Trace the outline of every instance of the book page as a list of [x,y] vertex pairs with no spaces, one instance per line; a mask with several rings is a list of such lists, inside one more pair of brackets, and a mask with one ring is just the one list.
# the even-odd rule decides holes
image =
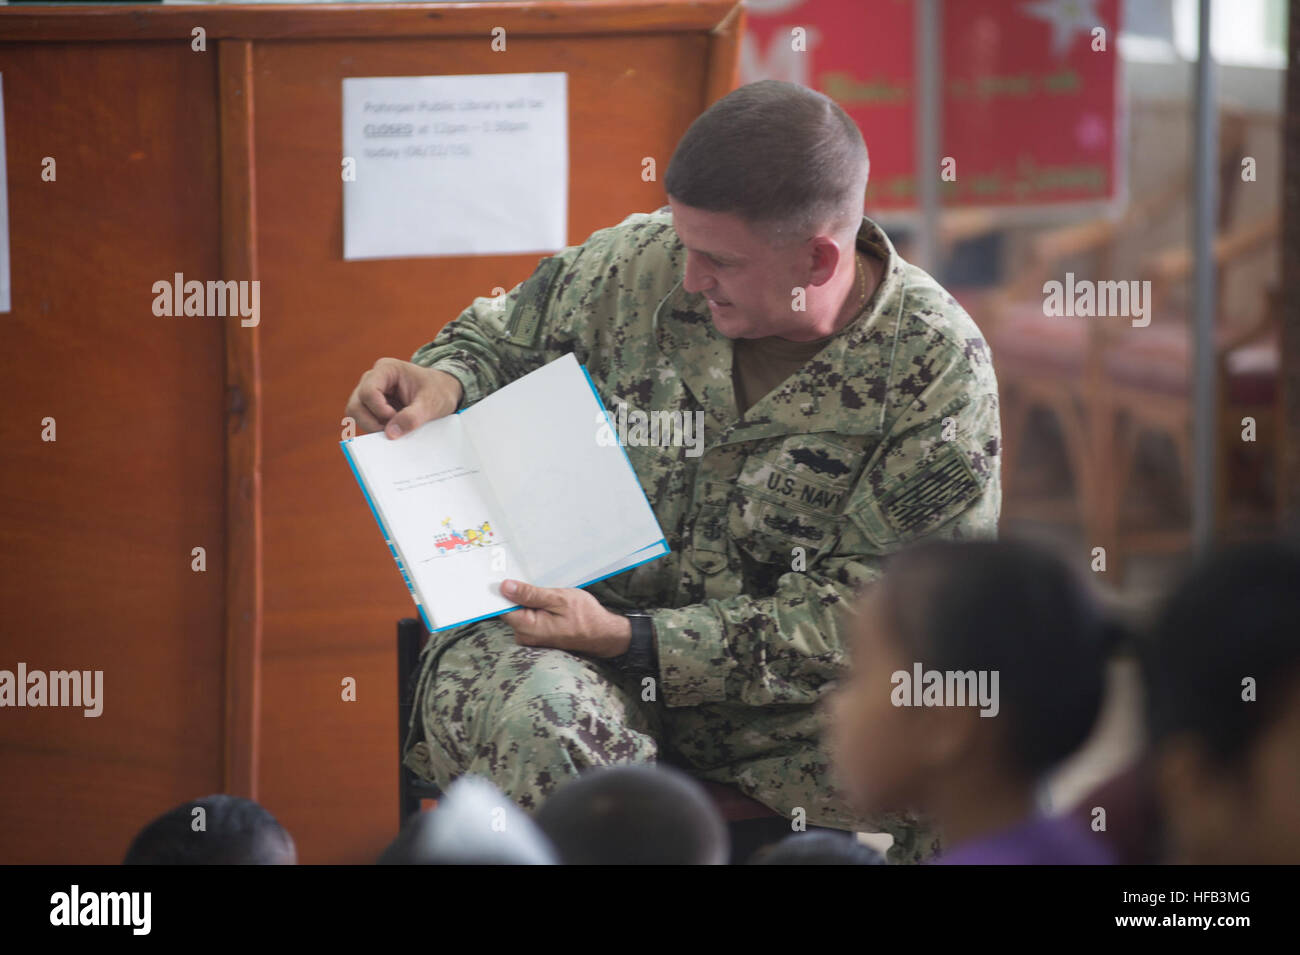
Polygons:
[[586,580],[582,580],[576,585],[581,587],[632,568],[668,553],[669,549],[665,541],[661,541],[608,565],[589,572],[590,576]]
[[619,565],[630,566],[645,558],[633,556],[663,540],[663,534],[623,448],[616,443],[598,443],[599,421],[605,421],[605,410],[572,352],[536,370],[484,398],[462,413],[486,475],[510,517],[517,547],[534,576],[522,579],[542,587],[571,587],[593,580],[599,572]]
[[499,593],[499,582],[507,577],[526,580],[530,571],[521,560],[508,522],[486,479],[472,444],[467,440],[462,414],[431,421],[395,441],[378,432],[345,442],[351,457],[361,471],[375,505],[434,630],[517,607]]

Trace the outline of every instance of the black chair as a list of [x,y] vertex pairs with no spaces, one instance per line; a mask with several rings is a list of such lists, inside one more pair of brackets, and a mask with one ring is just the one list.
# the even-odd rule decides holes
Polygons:
[[420,652],[428,633],[420,618],[403,618],[397,622],[398,747],[399,775],[399,823],[404,823],[412,815],[420,811],[424,800],[438,800],[442,794],[437,786],[414,773],[401,762],[413,703],[413,682],[417,671]]

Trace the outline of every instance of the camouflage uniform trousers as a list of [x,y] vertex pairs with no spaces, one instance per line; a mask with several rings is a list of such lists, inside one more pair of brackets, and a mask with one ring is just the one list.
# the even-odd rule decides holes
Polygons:
[[510,626],[496,618],[432,635],[421,657],[404,765],[444,790],[461,774],[486,776],[525,811],[533,813],[552,790],[591,767],[661,761],[679,766],[697,778],[731,785],[792,821],[802,814],[807,824],[848,830],[890,832],[895,840],[887,855],[890,862],[917,863],[940,851],[938,834],[916,816],[900,814],[866,820],[847,809],[831,788],[821,709],[810,706],[753,707],[725,704],[672,708],[642,698],[642,679],[625,677],[591,659],[561,650],[516,645]]

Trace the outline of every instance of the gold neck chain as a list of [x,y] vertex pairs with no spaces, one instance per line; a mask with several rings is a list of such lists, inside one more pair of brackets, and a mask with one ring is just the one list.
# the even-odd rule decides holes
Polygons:
[[856,248],[854,249],[855,266],[855,270],[857,274],[860,303],[858,310],[855,314],[855,318],[862,313],[867,303],[865,270],[862,266],[861,259]]

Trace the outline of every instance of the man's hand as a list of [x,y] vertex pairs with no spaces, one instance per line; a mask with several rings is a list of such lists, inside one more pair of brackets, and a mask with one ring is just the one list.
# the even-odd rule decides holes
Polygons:
[[626,617],[608,610],[588,592],[575,588],[542,588],[518,581],[504,580],[501,587],[502,594],[525,608],[505,614],[503,618],[514,630],[518,645],[548,647],[607,658],[619,656],[628,650],[631,639],[631,624]]
[[431,420],[453,413],[459,404],[463,390],[459,381],[448,373],[392,358],[381,358],[361,378],[349,399],[345,414],[356,421],[359,430],[366,432],[384,430],[389,438],[396,438]]

